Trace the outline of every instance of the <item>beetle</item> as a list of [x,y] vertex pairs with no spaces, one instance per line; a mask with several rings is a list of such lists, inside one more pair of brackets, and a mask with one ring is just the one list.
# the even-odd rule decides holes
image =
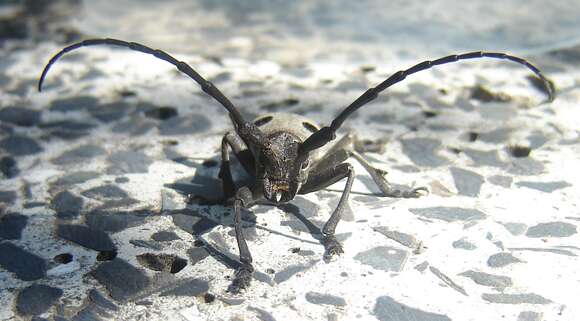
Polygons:
[[[342,246],[335,236],[335,231],[347,203],[355,175],[353,168],[346,160],[351,157],[360,163],[370,175],[385,197],[417,198],[429,192],[425,187],[403,190],[394,189],[385,177],[386,172],[374,167],[352,147],[356,137],[352,134],[347,134],[330,147],[326,145],[336,139],[336,133],[351,114],[377,97],[378,94],[391,86],[404,80],[407,76],[436,66],[469,59],[488,58],[508,60],[526,66],[543,82],[550,102],[554,99],[554,88],[540,70],[525,59],[504,53],[479,51],[447,56],[432,60],[427,60],[393,74],[375,87],[368,89],[334,118],[328,126],[318,127],[310,120],[302,116],[284,113],[273,113],[260,116],[252,121],[246,120],[230,100],[216,87],[204,78],[185,62],[178,60],[162,50],[154,49],[138,43],[108,38],[99,38],[81,41],[65,47],[51,58],[43,70],[38,83],[38,90],[42,91],[42,84],[50,68],[60,57],[69,52],[86,46],[105,45],[124,47],[154,56],[171,64],[198,83],[203,91],[212,97],[228,111],[235,130],[224,134],[221,144],[221,164],[219,173],[226,198],[233,199],[235,236],[237,240],[241,265],[237,269],[228,291],[236,293],[249,287],[254,271],[251,254],[247,245],[241,225],[242,219],[242,208],[248,208],[260,201],[276,205],[291,201],[298,194],[306,194],[320,190],[346,178],[346,183],[337,206],[322,229],[322,243],[325,248],[324,258],[329,259],[343,252]],[[236,188],[231,174],[229,148],[239,160],[243,167],[253,178],[253,184]]]

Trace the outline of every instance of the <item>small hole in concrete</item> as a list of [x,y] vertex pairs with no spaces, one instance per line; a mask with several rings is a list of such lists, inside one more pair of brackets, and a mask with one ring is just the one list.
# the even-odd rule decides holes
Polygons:
[[146,117],[153,118],[161,120],[165,120],[174,117],[178,115],[178,113],[176,109],[172,107],[159,107],[157,108],[151,109],[146,111],[145,113]]
[[137,256],[138,262],[143,266],[149,269],[156,271],[162,271],[169,272],[174,274],[179,272],[187,266],[187,260],[178,257],[174,255],[166,254],[160,254],[146,253]]
[[518,158],[528,157],[531,151],[531,148],[525,146],[521,146],[515,145],[509,147],[509,150],[512,156]]
[[100,251],[97,256],[97,261],[108,261],[112,260],[117,257],[117,252],[115,251]]
[[174,274],[179,272],[184,269],[187,265],[187,260],[180,258],[177,257],[172,263],[170,273]]
[[432,118],[438,115],[437,114],[436,112],[425,110],[427,111],[423,111],[423,115],[427,118]]
[[216,297],[214,297],[216,296],[210,293],[206,293],[204,296],[204,302],[206,303],[210,303],[214,302]]
[[218,165],[218,162],[214,160],[207,160],[203,162],[202,165],[207,168],[210,167],[214,167]]
[[468,139],[470,142],[474,142],[478,139],[479,135],[479,133],[473,132],[469,132],[468,135]]
[[66,264],[70,263],[73,259],[73,255],[69,253],[63,253],[55,256],[53,259],[56,263],[62,264]]

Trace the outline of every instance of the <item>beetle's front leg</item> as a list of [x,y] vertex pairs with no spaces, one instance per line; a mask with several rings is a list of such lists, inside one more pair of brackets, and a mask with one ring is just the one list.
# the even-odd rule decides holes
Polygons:
[[322,172],[311,174],[306,182],[300,190],[300,194],[304,194],[316,191],[327,187],[346,177],[347,181],[344,190],[336,208],[329,219],[325,224],[322,230],[323,237],[322,241],[325,247],[325,252],[324,259],[329,260],[335,255],[343,253],[342,246],[335,236],[335,232],[337,225],[341,219],[348,200],[354,179],[354,171],[351,165],[347,163],[343,163]]
[[232,177],[229,153],[228,152],[228,145],[234,153],[234,154],[248,174],[254,177],[254,159],[249,150],[239,136],[234,132],[228,132],[223,137],[221,145],[221,153],[222,161],[218,175],[222,180],[223,191],[225,200],[227,200],[235,195],[235,184]]
[[242,226],[242,208],[246,208],[250,206],[255,202],[255,198],[252,192],[248,187],[244,186],[237,191],[234,202],[234,224],[235,234],[239,249],[239,255],[241,266],[236,270],[234,279],[228,290],[230,292],[235,293],[239,293],[244,289],[248,288],[251,282],[254,270],[252,263],[252,257],[245,239]]

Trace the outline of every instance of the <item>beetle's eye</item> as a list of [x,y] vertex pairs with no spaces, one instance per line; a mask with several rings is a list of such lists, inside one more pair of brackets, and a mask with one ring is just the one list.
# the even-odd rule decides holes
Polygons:
[[306,169],[309,165],[309,161],[308,159],[302,163],[301,168],[302,169]]

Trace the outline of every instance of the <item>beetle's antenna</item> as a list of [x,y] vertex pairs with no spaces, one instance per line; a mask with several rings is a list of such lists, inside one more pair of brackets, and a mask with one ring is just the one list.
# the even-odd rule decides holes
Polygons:
[[177,69],[191,78],[199,84],[204,92],[211,96],[227,109],[235,123],[239,126],[245,122],[241,114],[233,104],[210,82],[205,79],[186,63],[178,60],[161,50],[151,48],[135,42],[128,42],[120,40],[107,38],[101,39],[90,39],[67,46],[51,58],[45,67],[38,82],[38,90],[41,91],[44,80],[50,68],[60,57],[69,52],[85,46],[102,45],[110,45],[124,47],[155,56],[155,57],[173,64]]
[[549,103],[555,99],[555,91],[552,84],[536,66],[522,58],[503,53],[478,51],[455,55],[450,55],[434,60],[428,60],[417,64],[405,70],[398,71],[377,86],[369,89],[360,96],[337,116],[328,127],[324,127],[310,136],[301,146],[301,153],[305,153],[321,147],[330,141],[334,139],[336,131],[348,117],[358,109],[376,98],[378,94],[393,85],[404,80],[407,76],[433,67],[439,65],[456,62],[462,60],[481,58],[487,58],[502,59],[512,61],[524,65],[540,78],[546,88]]

